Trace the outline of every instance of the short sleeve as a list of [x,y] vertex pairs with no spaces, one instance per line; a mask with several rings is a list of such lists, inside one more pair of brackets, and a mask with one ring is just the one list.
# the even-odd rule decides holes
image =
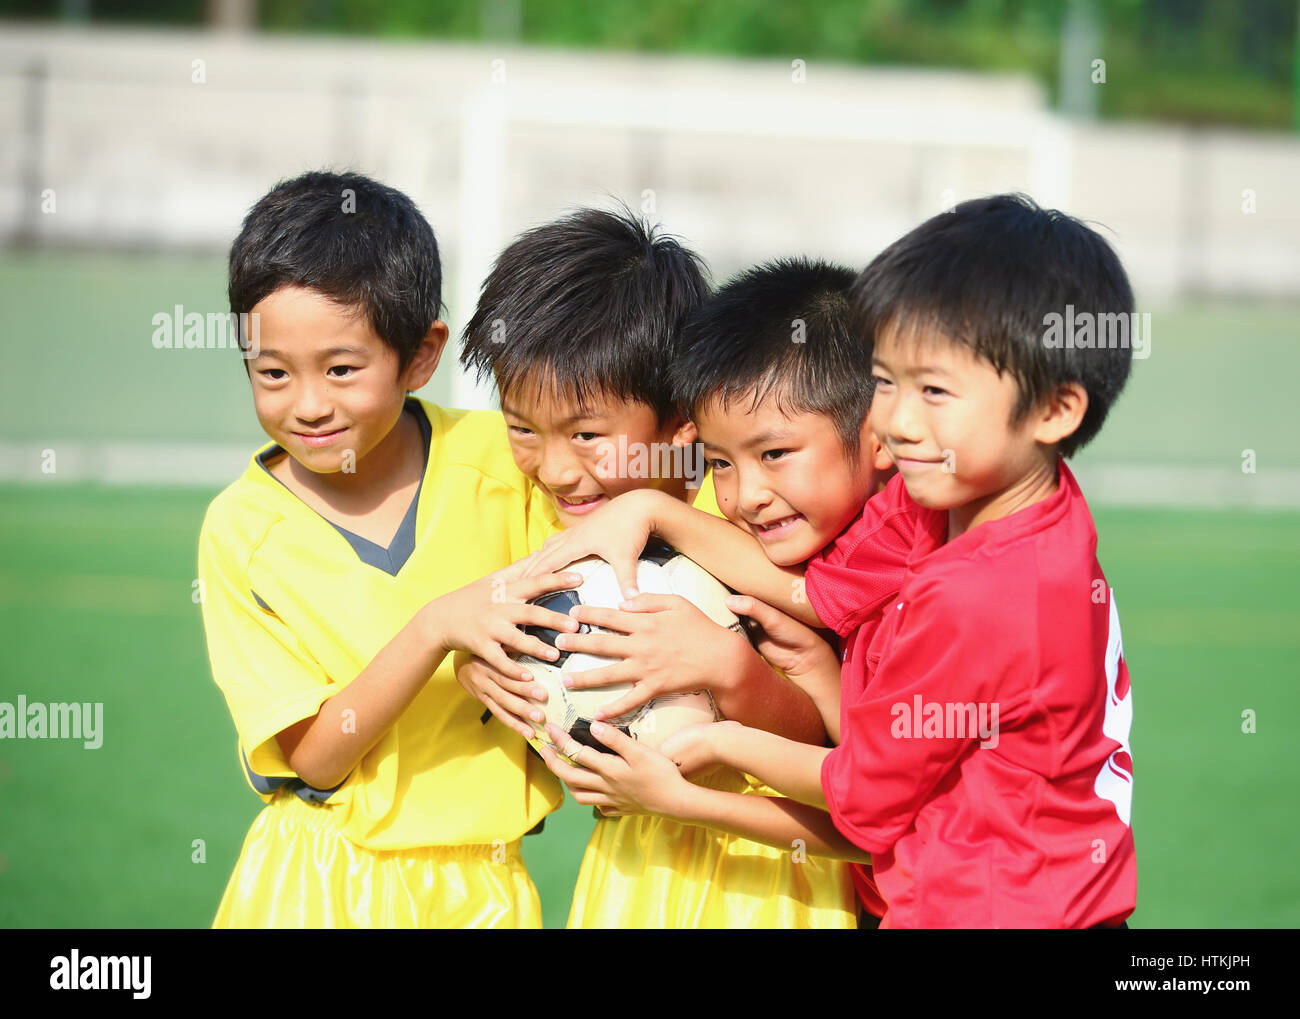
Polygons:
[[842,637],[847,637],[901,589],[917,528],[916,507],[906,499],[901,476],[896,476],[885,489],[867,502],[858,518],[835,541],[809,560],[805,573],[805,590],[810,603],[822,622]]
[[199,540],[198,573],[202,595],[202,614],[213,676],[229,707],[249,768],[259,776],[294,776],[274,736],[304,718],[312,717],[338,689],[288,626],[268,607],[263,606],[248,582],[246,563],[237,558],[230,540],[222,540],[220,527],[213,524],[213,507],[204,523]]
[[[979,590],[958,601],[943,594],[943,584],[932,584],[908,603],[884,610],[905,613],[861,699],[845,706],[840,743],[824,760],[820,779],[833,822],[852,842],[871,852],[886,852],[911,826],[922,806],[968,754],[979,751],[981,743],[995,747],[998,727],[1007,727],[1021,718],[1031,695],[1036,646],[1031,623]],[[980,725],[992,739],[982,737]]]

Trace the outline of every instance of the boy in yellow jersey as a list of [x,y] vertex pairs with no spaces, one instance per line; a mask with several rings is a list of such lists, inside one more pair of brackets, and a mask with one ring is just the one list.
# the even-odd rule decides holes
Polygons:
[[[668,381],[680,321],[706,298],[708,289],[697,256],[625,214],[584,210],[524,234],[504,251],[486,282],[474,317],[466,328],[461,362],[497,384],[515,462],[551,504],[549,526],[530,526],[530,547],[589,516],[622,492],[648,487],[717,515],[719,511],[690,424],[673,403]],[[582,862],[569,918],[570,928],[639,928],[852,927],[856,923],[850,874],[842,861],[804,854],[800,845],[782,849],[658,817],[599,818]],[[619,636],[577,635],[569,650],[607,654],[623,661],[574,678],[592,685],[635,679],[637,687],[607,711],[628,709],[672,690],[709,689],[724,716],[820,746],[826,733],[809,696],[774,671],[741,635],[722,629],[679,596],[646,596],[630,611],[580,618],[617,631]],[[525,736],[533,731],[524,718],[540,719],[541,688],[503,676],[483,662],[459,661],[458,677],[503,724]],[[720,790],[772,795],[741,773],[723,769],[709,779]],[[592,647],[582,642],[617,642],[617,647]],[[763,804],[778,812],[784,800]]]
[[209,506],[198,544],[203,616],[213,674],[235,720],[242,771],[266,804],[252,825],[214,921],[214,927],[540,927],[540,905],[519,853],[519,840],[563,801],[559,785],[513,731],[480,725],[478,704],[455,682],[451,654],[461,649],[483,655],[508,673],[515,668],[502,649],[547,650],[516,627],[528,620],[571,629],[573,621],[524,602],[572,583],[559,575],[521,583],[505,567],[528,551],[530,483],[516,470],[495,413],[446,410],[407,394],[428,382],[448,337],[440,312],[440,266],[434,233],[412,202],[400,193],[356,174],[311,173],[276,186],[252,208],[230,253],[229,295],[232,312],[245,317],[240,335],[258,421],[272,440]]

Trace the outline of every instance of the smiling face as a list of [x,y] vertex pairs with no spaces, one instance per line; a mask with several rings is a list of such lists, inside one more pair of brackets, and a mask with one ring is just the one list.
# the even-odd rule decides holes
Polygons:
[[1083,410],[1077,403],[1081,387],[1068,387],[1054,400],[1033,409],[1020,420],[1012,421],[1019,390],[1010,372],[1000,374],[968,347],[936,333],[921,334],[902,342],[892,327],[876,340],[873,361],[876,388],[868,421],[898,467],[910,497],[926,508],[950,512],[950,539],[980,523],[1001,517],[1052,493],[1056,483],[1054,442],[1075,428]]
[[[686,478],[630,476],[647,472],[628,469],[630,462],[620,462],[619,449],[627,451],[629,460],[642,448],[653,465],[661,462],[656,453],[670,445],[687,446],[694,440],[694,426],[677,418],[660,425],[653,408],[649,404],[593,394],[583,405],[559,391],[559,387],[544,384],[519,386],[501,397],[511,450],[518,468],[552,500],[561,524],[568,528],[619,494],[643,487],[661,488],[678,498],[686,498]],[[685,456],[673,462],[685,464]]]
[[248,364],[256,413],[263,429],[301,465],[319,476],[342,472],[345,464],[358,465],[391,434],[401,414],[407,391],[424,385],[436,366],[447,328],[438,322],[408,368],[399,374],[399,355],[376,334],[365,316],[346,310],[314,290],[287,286],[278,289],[251,308],[259,318],[260,352]]
[[699,409],[696,419],[707,460],[712,469],[718,506],[731,522],[755,535],[770,560],[783,567],[804,562],[836,538],[850,523],[876,489],[876,446],[864,421],[861,431],[861,451],[856,464],[849,464],[839,435],[829,417],[813,413],[784,414],[770,395],[751,408],[748,398],[731,399],[725,406],[713,399]]

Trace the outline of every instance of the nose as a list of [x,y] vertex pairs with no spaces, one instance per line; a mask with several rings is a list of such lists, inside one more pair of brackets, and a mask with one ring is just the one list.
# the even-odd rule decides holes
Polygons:
[[544,448],[539,457],[537,471],[538,480],[548,489],[562,494],[575,488],[581,480],[582,469],[577,459],[567,447],[568,442],[561,444],[549,444]]
[[326,387],[323,383],[308,379],[299,381],[296,389],[294,403],[294,415],[305,424],[314,424],[329,416],[332,412],[332,406]]
[[873,406],[871,416],[871,428],[891,446],[904,446],[919,443],[922,433],[920,415],[913,395],[905,393],[895,393],[886,398],[877,397],[877,401]]
[[737,471],[739,475],[737,489],[738,510],[742,516],[752,518],[760,514],[772,501],[772,495],[761,473],[755,470],[743,471],[738,466]]

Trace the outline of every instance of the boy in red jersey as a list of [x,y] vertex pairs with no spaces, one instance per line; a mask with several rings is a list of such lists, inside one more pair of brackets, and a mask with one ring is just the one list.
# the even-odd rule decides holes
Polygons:
[[[872,855],[876,882],[887,905],[884,927],[1119,927],[1136,905],[1136,864],[1131,829],[1130,693],[1115,603],[1095,556],[1096,535],[1087,506],[1064,460],[1095,435],[1129,374],[1128,334],[1114,331],[1132,312],[1132,292],[1116,255],[1099,236],[1075,220],[1011,195],[968,202],[925,223],[883,252],[859,277],[854,292],[866,339],[874,341],[871,427],[901,472],[806,574],[807,599],[820,620],[847,638],[835,749],[806,747],[732,724],[693,727],[663,745],[669,760],[607,729],[593,730],[620,758],[585,752],[565,781],[589,789],[592,802],[622,811],[650,810],[707,824],[719,805],[694,791],[679,775],[718,761],[745,770],[792,798],[827,807],[838,830]],[[875,538],[881,530],[910,536],[911,550],[898,597],[881,618],[873,580],[895,555]],[[773,590],[758,557],[723,579],[745,591]],[[1086,333],[1061,335],[1065,321],[1089,324]]]

